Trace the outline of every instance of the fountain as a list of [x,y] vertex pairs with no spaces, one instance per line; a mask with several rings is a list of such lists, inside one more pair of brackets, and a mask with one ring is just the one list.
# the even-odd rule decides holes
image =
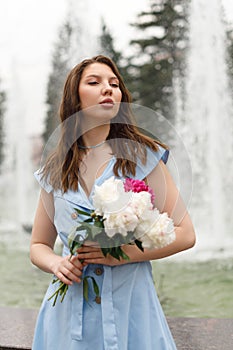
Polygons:
[[28,134],[26,120],[27,112],[23,88],[18,73],[20,71],[17,63],[15,60],[12,65],[12,73],[9,81],[8,94],[8,103],[6,116],[7,124],[6,122],[5,160],[2,169],[2,173],[0,177],[0,191],[1,195],[0,212],[0,229],[2,233],[13,232],[18,232],[25,228],[30,231],[33,220],[38,194],[38,186],[32,175],[39,163],[35,164],[32,159],[33,145],[34,139],[32,135]]
[[[190,210],[198,236],[198,246],[192,251],[203,250],[216,254],[216,250],[232,247],[232,235],[233,221],[230,210],[232,206],[233,199],[230,192],[233,180],[232,127],[231,123],[232,109],[232,103],[227,80],[227,70],[225,58],[225,35],[224,28],[221,18],[221,5],[218,0],[213,0],[210,6],[205,0],[196,0],[191,2],[190,17],[190,44],[188,58],[188,69],[186,82],[187,90],[187,97],[184,109],[178,109],[177,114],[176,130],[183,141],[178,146],[185,145],[191,160],[193,175],[193,193]],[[11,225],[21,227],[32,223],[38,195],[38,185],[34,180],[32,174],[35,167],[30,161],[30,136],[26,132],[25,126],[26,120],[24,116],[29,112],[25,110],[27,103],[23,93],[20,97],[21,83],[16,73],[12,73],[12,83],[7,116],[8,123],[7,138],[7,163],[4,168],[4,172],[0,179],[1,204],[0,217],[0,224],[1,228]],[[74,20],[84,9],[80,7],[76,8],[76,2],[69,0],[70,14],[74,8],[73,15]],[[79,47],[76,58],[80,55],[92,55],[85,43],[83,48]],[[179,179],[185,179],[186,175],[186,167],[181,167]],[[190,174],[188,175],[188,183],[184,184],[185,192],[190,185]],[[178,160],[179,151],[177,147],[174,163]],[[177,164],[182,164],[182,158]]]
[[217,252],[231,252],[233,245],[233,223],[231,211],[233,207],[233,198],[231,192],[233,181],[233,138],[232,121],[233,109],[227,74],[226,55],[226,34],[221,16],[222,12],[221,3],[217,0],[213,0],[210,4],[204,0],[196,0],[191,2],[190,15],[190,43],[188,55],[186,85],[187,98],[184,109],[177,112],[177,128],[186,146],[191,159],[193,176],[193,188],[192,203],[190,210],[196,229],[198,241],[194,252],[205,252],[204,256],[216,257]]
[[[32,95],[30,91],[32,82],[33,73],[30,64],[28,65],[27,59],[13,58],[10,67],[10,71],[7,82],[7,110],[5,118],[6,122],[5,125],[6,130],[5,161],[3,165],[3,173],[0,177],[0,228],[1,232],[17,232],[23,228],[30,232],[39,194],[39,186],[33,176],[33,172],[40,166],[40,157],[35,161],[32,160],[33,152],[41,151],[41,141],[34,126],[38,123],[37,117],[43,117],[45,107],[41,104],[38,107],[36,93]],[[88,1],[82,4],[78,4],[74,0],[69,0],[67,8],[67,16],[73,28],[70,52],[67,53],[70,67],[85,57],[93,55],[96,43],[95,36],[90,34],[90,29],[86,21],[84,21],[82,14],[88,12]],[[90,39],[87,43],[86,37],[93,37],[93,42],[90,46]]]

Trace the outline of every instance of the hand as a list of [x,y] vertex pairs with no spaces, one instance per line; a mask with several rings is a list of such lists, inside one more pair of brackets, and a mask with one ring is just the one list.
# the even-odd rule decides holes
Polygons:
[[101,264],[111,266],[121,265],[125,262],[122,258],[120,261],[112,256],[108,254],[105,258],[100,247],[95,244],[95,246],[92,246],[88,244],[89,245],[83,245],[81,248],[77,249],[78,257],[79,260],[83,261],[83,266],[85,266],[89,264]]
[[72,285],[72,281],[73,282],[81,283],[81,277],[83,268],[83,264],[82,264],[77,256],[72,256],[71,259],[69,255],[65,257],[61,257],[54,267],[53,272],[59,280],[68,285]]

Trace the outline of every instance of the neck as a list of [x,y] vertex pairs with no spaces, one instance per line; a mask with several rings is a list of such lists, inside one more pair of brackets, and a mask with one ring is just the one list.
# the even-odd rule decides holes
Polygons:
[[84,149],[92,149],[97,148],[103,145],[106,141],[105,140],[95,145],[83,146],[79,145],[79,148]]
[[95,148],[102,145],[105,141],[109,133],[110,127],[109,125],[102,125],[90,130],[86,132],[82,135],[82,137],[84,148]]

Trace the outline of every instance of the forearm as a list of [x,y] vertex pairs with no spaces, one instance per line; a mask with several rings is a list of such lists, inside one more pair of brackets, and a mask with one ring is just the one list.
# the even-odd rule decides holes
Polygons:
[[30,258],[32,263],[42,270],[48,273],[54,273],[55,267],[62,259],[62,257],[54,253],[53,249],[50,247],[44,244],[40,243],[35,243],[31,245],[30,254]]
[[195,237],[193,232],[184,232],[182,228],[176,226],[175,230],[176,238],[174,242],[162,248],[146,249],[142,252],[136,245],[126,245],[122,247],[123,251],[129,256],[130,260],[122,260],[121,263],[141,262],[150,260],[161,259],[175,254],[182,251],[190,248],[194,246],[195,241]]
[[183,219],[179,226],[175,226],[175,232],[176,238],[174,242],[162,248],[149,249],[145,249],[142,251],[134,244],[127,244],[122,246],[122,249],[129,258],[128,260],[122,258],[119,260],[108,254],[105,258],[100,248],[88,245],[82,247],[77,250],[79,259],[83,260],[85,265],[90,263],[93,264],[101,264],[113,266],[127,264],[127,263],[147,261],[152,260],[164,258],[190,248],[195,244],[195,233],[191,222],[187,214]]

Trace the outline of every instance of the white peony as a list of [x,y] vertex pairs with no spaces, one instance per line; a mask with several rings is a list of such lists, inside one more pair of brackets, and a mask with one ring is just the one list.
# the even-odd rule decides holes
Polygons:
[[101,185],[100,186],[96,185],[93,197],[93,204],[95,208],[96,215],[103,215],[107,213],[112,213],[117,212],[121,210],[126,206],[127,206],[130,199],[130,193],[125,192],[123,182],[120,180],[116,179],[112,176]]
[[130,207],[128,207],[123,210],[116,213],[110,213],[105,215],[104,225],[107,236],[112,237],[117,233],[119,233],[123,235],[123,236],[127,236],[127,233],[130,232],[134,231],[138,223],[138,218]]
[[118,233],[125,237],[127,236],[128,232],[133,232],[135,238],[142,242],[142,248],[160,248],[169,244],[175,240],[175,234],[173,222],[168,216],[167,213],[160,213],[157,208],[153,208],[151,201],[151,195],[148,191],[134,192],[130,191],[126,192],[125,190],[123,181],[111,177],[100,186],[96,185],[93,197],[93,204],[97,215],[103,216],[104,220],[103,222],[106,235],[111,238]]
[[135,213],[139,218],[143,216],[148,211],[152,210],[153,207],[151,201],[151,197],[150,193],[143,191],[142,192],[136,193],[131,193],[130,207],[132,208]]
[[142,219],[137,228],[135,233],[135,237],[141,241],[143,248],[150,248],[148,249],[157,248],[161,248],[171,243],[175,240],[175,233],[174,229],[173,220],[168,217],[167,213],[160,214],[158,210],[154,209],[147,217],[145,221]]
[[139,240],[149,232],[155,221],[156,222],[158,219],[160,214],[158,210],[155,208],[156,209],[149,210],[145,212],[143,216],[140,217],[139,222],[134,234],[135,238]]

